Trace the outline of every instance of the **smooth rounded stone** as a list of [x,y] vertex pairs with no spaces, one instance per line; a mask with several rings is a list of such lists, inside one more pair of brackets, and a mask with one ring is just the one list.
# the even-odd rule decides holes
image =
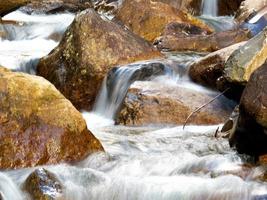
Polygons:
[[94,7],[93,6],[90,0],[83,0],[85,1],[76,0],[31,0],[31,2],[25,6],[20,9],[20,10],[29,14],[35,13],[36,14],[51,14],[63,12],[77,12],[90,8]]
[[93,9],[88,9],[77,15],[70,27],[66,32],[58,47],[57,47],[47,56],[41,59],[37,67],[37,74],[43,76],[56,86],[78,109],[91,109],[100,88],[103,80],[109,70],[118,65],[131,63],[136,61],[145,60],[162,57],[161,53],[146,41],[130,32],[119,25],[99,15]]
[[231,145],[237,148],[238,152],[256,156],[267,154],[267,148],[266,144],[267,140],[267,130],[266,132],[267,124],[267,92],[267,64],[265,64],[254,72],[248,82],[241,98],[240,105],[240,116],[239,116],[237,129],[234,134],[229,140]]
[[224,67],[227,60],[234,50],[238,49],[238,48],[246,43],[247,42],[241,42],[211,53],[204,57],[199,59],[192,64],[189,69],[189,75],[190,77],[193,81],[203,85],[208,86],[212,88],[216,88],[216,82],[218,78],[222,76]]
[[0,162],[0,169],[13,169],[38,166],[39,165],[53,164],[67,162],[76,162],[82,160],[91,154],[98,151],[103,151],[103,147],[100,143],[87,128],[86,123],[80,112],[76,110],[72,104],[50,83],[42,77],[35,76],[22,73],[13,72],[0,68]]
[[35,170],[29,175],[24,183],[23,188],[34,200],[62,200],[64,199],[63,194],[63,187],[61,183],[56,176],[56,175],[43,168],[40,168]]
[[151,42],[153,42],[156,38],[160,36],[164,30],[164,27],[171,22],[175,22],[189,24],[197,26],[207,31],[208,32],[212,32],[212,29],[205,24],[205,23],[200,20],[181,10],[178,10],[167,4],[160,2],[154,2],[150,0],[125,0],[122,5],[118,10],[115,18],[119,20],[124,24],[131,30],[136,34]]
[[11,12],[28,3],[30,1],[28,0],[1,0],[0,3],[0,17],[2,17],[10,12]]
[[232,30],[220,32],[218,32],[208,35],[197,35],[185,36],[172,34],[168,34],[161,36],[156,39],[154,43],[157,47],[159,50],[178,51],[190,51],[207,52],[211,52],[219,50],[240,42],[248,40],[250,36],[249,31],[241,29],[237,30]]
[[245,44],[241,46],[241,47],[234,51],[227,61],[225,65],[224,72],[223,76],[230,82],[232,83],[236,83],[241,85],[245,85],[248,81],[252,73],[258,68],[266,61],[267,57],[267,28],[265,28],[261,33],[251,39]]
[[[118,124],[129,125],[133,125],[164,124],[183,125],[190,114],[195,110],[208,102],[214,98],[215,94],[208,94],[181,86],[173,85],[167,85],[152,81],[154,82],[136,82],[131,86],[123,103],[122,108],[117,117],[116,122]],[[223,123],[228,118],[234,107],[234,103],[223,97],[221,97],[198,112],[189,119],[188,124],[203,125],[207,125]]]
[[254,11],[258,11],[263,8],[267,5],[267,0],[246,0],[242,2],[237,12],[235,17],[239,22],[243,22],[251,17],[249,16],[252,15],[256,12]]

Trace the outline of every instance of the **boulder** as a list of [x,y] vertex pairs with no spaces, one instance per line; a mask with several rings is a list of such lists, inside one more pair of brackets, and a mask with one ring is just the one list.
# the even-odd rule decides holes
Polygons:
[[249,19],[252,16],[254,16],[255,12],[259,11],[261,9],[265,6],[267,5],[267,0],[246,0],[242,2],[236,14],[235,18],[240,22],[244,22],[244,21]]
[[224,70],[224,76],[228,82],[235,83],[237,83],[241,85],[245,85],[248,81],[252,73],[264,63],[267,58],[267,28],[265,28],[262,32],[234,51],[227,61]]
[[114,16],[114,14],[117,10],[121,3],[121,1],[119,0],[96,0],[94,1],[93,2],[94,8],[97,12],[107,14],[105,15],[109,15]]
[[11,72],[3,68],[0,68],[0,161],[0,169],[13,169],[66,162],[74,162],[79,161],[91,154],[97,151],[104,151],[100,143],[87,128],[85,121],[82,116],[66,98],[50,83],[43,78],[22,73]]
[[120,8],[119,8],[115,17],[127,26],[131,30],[136,34],[151,42],[153,42],[156,38],[160,36],[164,30],[164,27],[171,22],[175,22],[189,24],[197,26],[205,30],[210,33],[212,31],[205,23],[198,19],[183,11],[175,9],[175,8],[167,4],[160,2],[154,2],[150,0],[125,0]]
[[[190,114],[196,109],[213,99],[215,95],[214,93],[204,93],[191,89],[186,88],[182,86],[161,84],[162,83],[151,81],[149,82],[136,82],[131,86],[123,103],[122,108],[117,117],[116,122],[117,124],[128,125],[138,125],[136,126],[152,124],[164,124],[183,125]],[[203,125],[219,124],[225,121],[229,116],[233,108],[233,103],[225,98],[221,97],[198,112],[189,119],[188,124]]]
[[15,10],[29,2],[29,0],[1,0],[0,3],[0,17],[2,17],[10,12],[14,11]]
[[30,175],[29,175],[24,183],[23,189],[28,193],[29,193],[33,200],[63,200],[63,187],[59,180],[58,179],[54,174],[43,168],[42,168],[34,170]]
[[238,152],[256,156],[263,155],[267,153],[267,116],[267,68],[267,64],[264,64],[251,75],[250,79],[245,88],[241,99],[239,109],[240,109],[240,113],[238,121],[237,128],[234,134],[229,139],[231,145],[237,148]]
[[189,75],[192,80],[200,84],[214,88],[216,88],[216,82],[218,78],[222,76],[225,64],[230,55],[232,54],[234,50],[238,49],[240,46],[245,44],[247,42],[241,42],[211,53],[204,57],[199,59],[193,63],[190,67],[189,71]]
[[157,38],[154,43],[157,47],[159,50],[180,51],[186,51],[211,52],[216,51],[220,49],[225,48],[234,44],[237,43],[248,40],[250,36],[249,32],[246,30],[238,29],[240,30],[232,30],[220,32],[217,32],[209,35],[205,35],[201,34],[201,35],[196,34],[186,35],[178,34],[178,35],[174,33],[172,34],[166,34]]
[[22,11],[27,13],[30,14],[34,13],[41,14],[52,14],[62,12],[67,12],[65,11],[72,12],[78,12],[84,10],[88,8],[92,8],[93,6],[90,0],[31,0],[31,2],[25,6],[21,8]]
[[37,67],[37,74],[43,76],[51,82],[79,109],[90,109],[94,102],[102,82],[106,74],[111,68],[120,64],[125,64],[140,60],[144,60],[161,57],[162,55],[151,45],[144,40],[126,30],[121,26],[104,18],[99,15],[92,9],[88,9],[77,15],[74,21],[66,32],[60,44],[47,56],[41,59]]

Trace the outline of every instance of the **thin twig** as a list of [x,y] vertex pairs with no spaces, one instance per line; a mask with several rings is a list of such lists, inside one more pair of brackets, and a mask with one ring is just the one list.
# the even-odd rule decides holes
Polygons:
[[196,113],[200,111],[200,110],[208,105],[214,101],[218,98],[226,93],[230,88],[225,89],[222,93],[221,93],[216,96],[211,100],[207,103],[198,108],[192,112],[190,114],[187,118],[183,126],[183,130],[184,130],[186,125],[187,125],[189,119]]

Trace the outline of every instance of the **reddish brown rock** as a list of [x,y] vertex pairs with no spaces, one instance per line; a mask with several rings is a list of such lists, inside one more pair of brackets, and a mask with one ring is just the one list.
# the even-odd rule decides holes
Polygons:
[[244,153],[256,156],[267,154],[267,134],[266,136],[267,128],[267,68],[267,64],[265,63],[251,75],[250,79],[246,86],[241,98],[240,105],[240,115],[238,121],[237,129],[234,134],[230,139],[230,145],[235,146],[240,153]]
[[[183,125],[190,113],[199,107],[208,102],[215,96],[196,91],[178,86],[165,86],[162,84],[155,82],[136,82],[129,90],[120,112],[116,120],[117,124],[132,125],[163,124],[168,124]],[[188,124],[197,124],[199,125],[216,124],[224,122],[229,116],[233,108],[230,102],[224,98],[217,100],[189,119]]]
[[29,0],[1,0],[0,3],[0,17],[1,17],[15,10],[29,2]]
[[189,71],[189,75],[193,81],[209,87],[216,88],[216,83],[217,79],[223,75],[223,71],[227,60],[232,53],[242,45],[246,43],[247,42],[240,42],[242,43],[235,44],[220,50],[214,52],[209,54],[206,56],[198,60],[191,65]]
[[131,30],[136,34],[151,42],[161,35],[166,25],[172,22],[175,22],[189,24],[197,26],[209,32],[213,32],[208,26],[198,19],[183,11],[175,9],[175,8],[167,4],[160,2],[154,2],[150,0],[125,0],[122,5],[119,9],[115,17],[122,22]]
[[185,51],[190,50],[188,51],[210,52],[216,51],[218,50],[249,39],[250,35],[248,31],[240,29],[241,30],[233,30],[215,33],[214,33],[210,35],[195,35],[187,36],[171,34],[167,34],[160,37],[156,39],[157,40],[153,43],[157,46],[158,49],[162,50],[162,49],[174,51]]
[[88,8],[92,8],[93,6],[90,0],[31,0],[31,2],[21,9],[21,10],[30,14],[33,13],[43,13],[50,14],[62,12],[67,12],[65,11],[72,12],[78,12],[84,10]]
[[42,58],[37,68],[37,73],[50,81],[79,109],[90,109],[92,106],[102,82],[107,72],[116,65],[130,63],[135,61],[161,57],[161,54],[152,46],[144,40],[124,29],[119,25],[106,19],[101,18],[94,10],[90,9],[77,15],[73,23],[67,31],[58,47],[51,52],[48,56]]
[[87,128],[85,121],[82,116],[66,98],[50,83],[41,77],[29,75],[22,73],[11,72],[3,68],[0,68],[0,161],[0,169],[13,169],[41,165],[80,161],[89,155],[97,151],[104,151],[100,143]]

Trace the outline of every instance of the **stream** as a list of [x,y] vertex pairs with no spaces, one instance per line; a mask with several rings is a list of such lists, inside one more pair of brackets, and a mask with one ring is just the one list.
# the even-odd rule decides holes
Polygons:
[[[223,138],[215,138],[215,133],[220,124],[213,126],[188,126],[184,129],[180,126],[156,125],[137,127],[115,126],[112,118],[130,84],[131,76],[137,70],[118,71],[117,76],[124,80],[114,85],[113,97],[118,99],[111,103],[103,99],[100,93],[98,101],[93,112],[82,112],[90,130],[101,142],[106,152],[93,155],[74,166],[64,164],[44,167],[55,174],[64,185],[64,193],[67,200],[181,200],[256,200],[267,199],[267,184],[259,178],[264,174],[266,169],[262,167],[250,166],[251,158],[239,155],[229,147],[228,140]],[[16,10],[3,18],[7,20],[13,20],[19,23],[8,25],[0,25],[0,30],[6,31],[7,37],[0,40],[0,65],[7,66],[12,70],[34,74],[38,59],[48,54],[59,42],[62,35],[74,18],[74,14],[42,15],[28,15]],[[202,55],[190,53],[175,53],[167,54],[164,66],[174,65],[178,72],[168,70],[159,77],[150,77],[144,81],[155,81],[161,84],[175,84],[193,89],[197,92],[217,93],[192,83],[187,76],[187,66]],[[30,199],[21,189],[23,183],[34,168],[20,170],[6,171],[0,172],[0,193],[4,200],[25,200]],[[104,111],[99,108],[105,108],[109,110],[109,115],[103,115]],[[135,64],[138,69],[145,63]],[[101,92],[108,89],[104,87]]]

